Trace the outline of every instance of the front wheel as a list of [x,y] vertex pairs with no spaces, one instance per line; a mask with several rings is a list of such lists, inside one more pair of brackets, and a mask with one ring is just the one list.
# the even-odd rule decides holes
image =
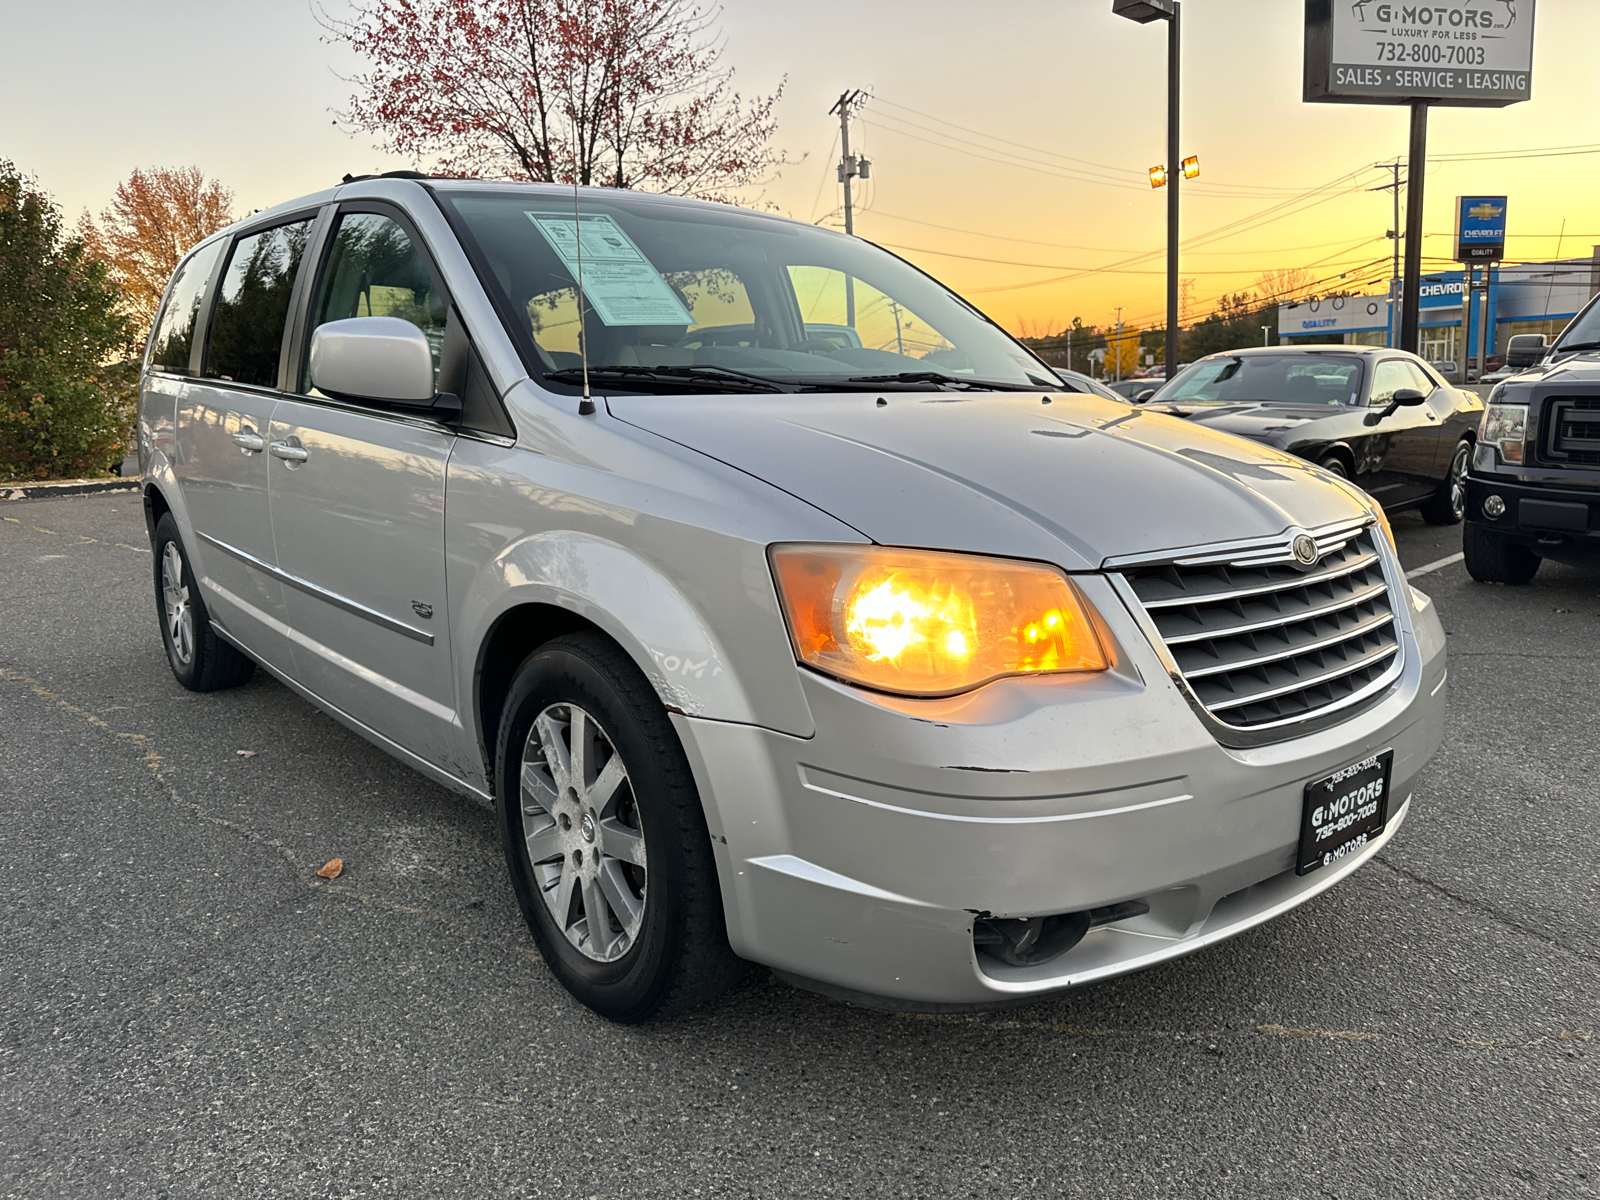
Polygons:
[[1466,478],[1470,459],[1471,445],[1467,440],[1458,443],[1445,477],[1441,482],[1438,489],[1420,508],[1420,512],[1427,524],[1440,525],[1458,524],[1463,520],[1466,506]]
[[1341,479],[1349,480],[1350,474],[1342,459],[1335,455],[1327,455],[1318,464],[1321,468],[1328,471]]
[[1463,547],[1464,565],[1473,579],[1482,582],[1516,585],[1526,584],[1533,578],[1542,560],[1527,547],[1476,524],[1468,524],[1464,530]]
[[698,792],[676,732],[646,678],[617,646],[599,634],[583,633],[556,638],[532,654],[515,673],[507,699],[496,754],[497,806],[513,889],[539,951],[559,981],[589,1008],[616,1022],[635,1023],[678,1014],[713,998],[738,979],[744,967],[728,946],[716,867]]

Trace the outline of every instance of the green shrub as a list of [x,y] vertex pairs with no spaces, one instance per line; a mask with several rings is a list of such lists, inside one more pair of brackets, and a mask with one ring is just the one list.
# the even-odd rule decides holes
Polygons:
[[131,324],[116,309],[119,294],[106,263],[88,255],[81,239],[67,235],[55,203],[7,160],[0,159],[0,480],[67,477],[104,472],[131,449],[137,369]]

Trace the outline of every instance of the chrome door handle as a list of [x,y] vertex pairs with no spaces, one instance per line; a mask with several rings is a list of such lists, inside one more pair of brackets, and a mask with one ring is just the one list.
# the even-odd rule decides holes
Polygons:
[[302,463],[308,460],[309,454],[307,450],[301,446],[282,441],[275,441],[270,444],[270,449],[273,456],[291,463]]
[[264,438],[249,427],[244,427],[241,431],[233,434],[232,439],[235,444],[241,447],[242,452],[246,454],[262,451],[265,447],[266,443]]

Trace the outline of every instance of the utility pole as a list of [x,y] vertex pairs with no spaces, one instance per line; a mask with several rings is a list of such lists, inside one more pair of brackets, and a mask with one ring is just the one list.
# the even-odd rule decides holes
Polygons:
[[[852,155],[850,147],[850,116],[865,103],[867,95],[861,88],[842,93],[835,105],[829,111],[830,115],[837,113],[840,123],[841,158],[837,174],[843,189],[843,207],[846,236],[854,236],[852,183],[855,178],[870,179],[870,160]],[[846,275],[846,324],[853,328],[855,323],[854,277]]]
[[1122,334],[1123,325],[1122,316],[1125,306],[1115,306],[1114,310],[1117,317],[1115,325],[1116,333],[1115,370],[1115,380],[1120,382],[1121,378]]
[[1388,340],[1391,349],[1399,343],[1397,335],[1400,306],[1400,265],[1401,243],[1400,218],[1400,170],[1402,165],[1398,160],[1391,163],[1374,164],[1374,169],[1389,170],[1392,174],[1392,182],[1370,190],[1375,191],[1391,190],[1393,206],[1393,224],[1387,235],[1393,242],[1393,266],[1389,291],[1389,317]]

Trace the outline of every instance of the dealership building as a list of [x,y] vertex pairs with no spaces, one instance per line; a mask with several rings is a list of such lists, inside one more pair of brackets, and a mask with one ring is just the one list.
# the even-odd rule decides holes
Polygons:
[[[1479,323],[1485,324],[1484,355],[1503,353],[1507,338],[1513,334],[1542,333],[1552,337],[1600,290],[1600,249],[1597,245],[1591,258],[1488,267],[1488,290],[1477,295],[1468,322],[1468,338],[1463,342],[1463,271],[1453,270],[1422,276],[1418,353],[1430,361],[1463,361],[1476,353]],[[1397,344],[1395,322],[1391,321],[1391,304],[1388,295],[1338,296],[1279,306],[1279,342],[1286,344],[1339,343],[1383,346]],[[1480,288],[1484,271],[1477,271]]]

